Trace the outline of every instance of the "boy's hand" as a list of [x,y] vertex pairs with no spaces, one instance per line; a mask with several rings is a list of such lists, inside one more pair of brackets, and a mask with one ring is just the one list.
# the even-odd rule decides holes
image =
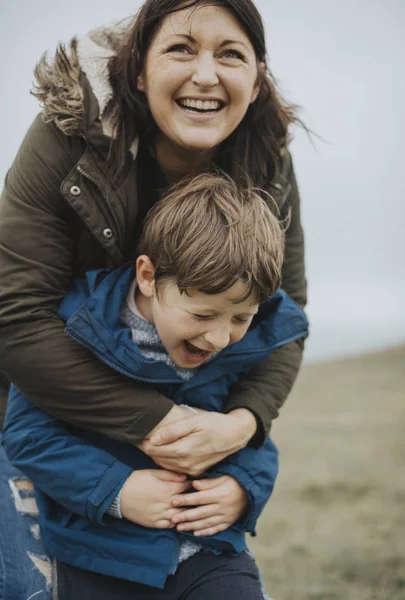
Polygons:
[[171,522],[176,526],[178,531],[193,531],[195,536],[210,536],[225,530],[239,520],[248,508],[249,503],[247,494],[243,487],[232,477],[227,475],[216,478],[193,480],[192,485],[198,491],[174,497],[171,505],[176,508],[181,507],[193,507],[175,514],[171,518]]
[[189,413],[185,418],[178,419],[173,423],[156,427],[149,441],[144,440],[138,447],[145,453],[153,459],[155,463],[166,469],[197,476],[204,472],[211,466],[244,447],[255,433],[257,426],[256,418],[250,411],[240,408],[225,414],[198,409],[198,414]]
[[162,529],[175,527],[170,519],[181,511],[172,505],[172,499],[192,487],[192,481],[186,481],[185,475],[163,470],[145,469],[146,470],[133,471],[124,484],[121,495],[120,508],[123,517],[142,526]]

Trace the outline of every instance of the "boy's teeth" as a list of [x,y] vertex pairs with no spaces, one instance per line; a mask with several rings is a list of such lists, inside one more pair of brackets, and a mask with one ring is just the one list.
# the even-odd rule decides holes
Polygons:
[[221,105],[219,101],[214,100],[210,101],[206,101],[190,99],[182,99],[179,104],[185,108],[189,108],[194,109],[201,111],[215,111],[220,109]]
[[191,354],[198,355],[203,355],[207,353],[206,351],[198,348],[192,344],[190,342],[186,341],[186,345],[188,350]]

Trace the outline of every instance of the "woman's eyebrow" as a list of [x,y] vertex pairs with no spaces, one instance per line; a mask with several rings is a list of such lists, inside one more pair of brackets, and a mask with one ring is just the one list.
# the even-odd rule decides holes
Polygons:
[[180,37],[185,38],[189,41],[193,43],[196,43],[196,39],[192,36],[188,34],[174,33],[173,34],[169,34],[168,37]]
[[[218,48],[221,48],[228,45],[237,44],[244,46],[246,49],[250,49],[248,47],[243,41],[239,40],[234,40],[229,39],[222,41]],[[169,37],[181,37],[186,39],[190,42],[195,44],[198,43],[196,39],[192,36],[188,34],[175,33],[173,34],[169,34],[168,38]]]
[[221,43],[219,47],[221,48],[227,45],[238,44],[243,45],[246,49],[250,49],[248,47],[243,41],[239,40],[232,40],[228,39],[230,40],[225,40]]

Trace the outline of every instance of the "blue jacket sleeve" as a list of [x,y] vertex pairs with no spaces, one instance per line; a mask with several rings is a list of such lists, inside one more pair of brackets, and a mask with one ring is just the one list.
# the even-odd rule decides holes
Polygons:
[[229,475],[236,479],[247,492],[249,500],[249,507],[246,514],[232,527],[255,534],[256,522],[272,493],[278,472],[278,452],[276,447],[272,440],[268,438],[264,444],[259,449],[245,448],[231,455],[210,470],[206,473],[207,477],[218,477],[222,475]]
[[97,523],[102,523],[106,511],[133,469],[107,452],[70,433],[63,424],[34,405],[15,387],[11,386],[3,432],[3,443],[7,454],[12,464],[22,470],[40,490],[64,506],[70,511]]

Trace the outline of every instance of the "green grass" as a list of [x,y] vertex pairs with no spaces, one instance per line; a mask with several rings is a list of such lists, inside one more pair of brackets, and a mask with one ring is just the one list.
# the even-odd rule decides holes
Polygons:
[[280,475],[272,498],[259,522],[257,538],[253,538],[250,544],[262,571],[268,593],[276,600],[405,600],[405,346],[396,349],[362,357],[304,367],[292,394],[274,426],[273,436],[280,450]]

